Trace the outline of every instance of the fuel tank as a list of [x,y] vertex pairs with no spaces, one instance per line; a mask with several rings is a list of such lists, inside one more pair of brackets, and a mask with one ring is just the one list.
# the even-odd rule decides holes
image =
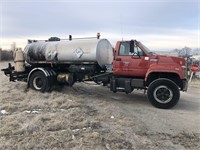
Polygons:
[[44,41],[31,43],[26,46],[24,50],[25,56],[25,60],[30,64],[40,62],[40,61],[47,62],[67,63],[72,64],[93,64],[97,63],[101,68],[105,67],[105,65],[109,65],[112,63],[113,57],[113,51],[112,46],[108,40],[106,39],[80,39],[82,40],[62,41],[50,41],[46,42]]

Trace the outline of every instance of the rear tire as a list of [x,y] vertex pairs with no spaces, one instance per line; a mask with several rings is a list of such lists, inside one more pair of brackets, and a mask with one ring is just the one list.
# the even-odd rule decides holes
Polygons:
[[50,82],[43,72],[41,71],[37,71],[33,73],[30,77],[29,84],[31,88],[37,91],[46,92],[48,92],[51,88]]
[[152,82],[149,86],[147,90],[147,94],[148,98],[152,105],[158,108],[167,109],[171,108],[177,104],[179,100],[180,96],[180,92],[178,86],[172,81],[168,79],[161,78]]

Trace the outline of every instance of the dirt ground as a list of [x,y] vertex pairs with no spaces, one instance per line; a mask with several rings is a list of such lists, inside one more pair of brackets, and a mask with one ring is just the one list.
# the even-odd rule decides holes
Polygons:
[[[181,92],[181,97],[179,102],[174,108],[167,110],[159,109],[152,106],[148,101],[146,95],[143,94],[143,91],[135,91],[127,95],[123,93],[111,93],[108,88],[92,83],[78,83],[71,87],[58,88],[50,93],[40,93],[26,88],[26,83],[20,82],[9,82],[7,77],[1,71],[0,76],[0,149],[4,150],[41,149],[72,149],[76,150],[78,149],[87,150],[91,149],[100,150],[133,149],[138,150],[158,150],[165,149],[172,150],[176,149],[185,150],[195,150],[200,149],[200,81],[192,81],[187,93]],[[0,70],[8,65],[6,62],[0,62]]]

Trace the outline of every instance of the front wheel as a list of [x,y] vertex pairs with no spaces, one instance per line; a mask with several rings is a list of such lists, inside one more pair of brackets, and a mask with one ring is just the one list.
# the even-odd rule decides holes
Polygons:
[[158,108],[161,108],[166,109],[170,108],[174,106],[178,103],[180,96],[180,92],[178,86],[172,81],[168,79],[161,78],[154,81],[150,84],[148,88],[147,93],[148,98],[152,105]]

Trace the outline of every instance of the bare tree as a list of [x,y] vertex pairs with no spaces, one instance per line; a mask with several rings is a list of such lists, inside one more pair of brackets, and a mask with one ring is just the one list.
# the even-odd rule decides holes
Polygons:
[[182,48],[182,49],[178,51],[178,55],[185,58],[188,58],[192,56],[192,49],[188,47],[186,47]]
[[1,62],[1,58],[2,48],[0,48],[0,60]]
[[179,50],[177,50],[178,54],[178,56],[185,58],[186,62],[187,69],[188,73],[190,70],[189,69],[193,62],[191,57],[192,55],[192,49],[188,47],[185,46],[185,47]]
[[1,60],[4,61],[13,60],[13,51],[2,50],[1,53]]

